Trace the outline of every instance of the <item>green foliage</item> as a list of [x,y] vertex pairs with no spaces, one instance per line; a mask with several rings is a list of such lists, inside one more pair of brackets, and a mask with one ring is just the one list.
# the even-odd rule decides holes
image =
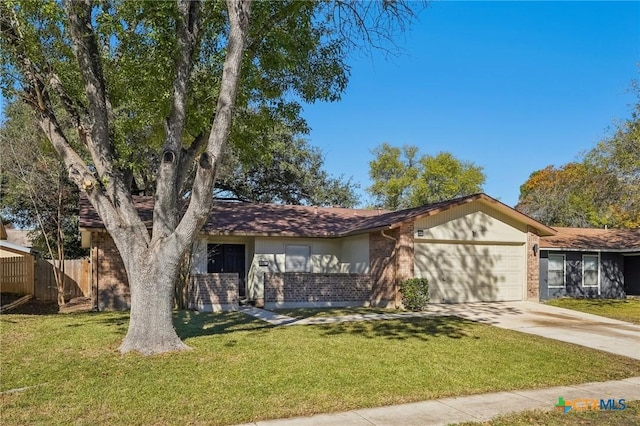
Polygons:
[[283,128],[279,131],[275,130],[261,137],[273,139],[264,145],[272,148],[262,154],[263,161],[259,163],[242,158],[233,150],[229,150],[222,163],[220,178],[216,183],[216,196],[223,198],[231,198],[243,201],[262,203],[274,203],[352,207],[357,204],[358,198],[354,191],[355,185],[341,177],[333,177],[323,170],[324,160],[321,152],[303,139],[295,137]]
[[428,155],[419,155],[418,147],[409,145],[400,148],[384,143],[372,151],[375,159],[371,161],[369,174],[373,182],[368,191],[380,206],[386,209],[394,210],[418,206],[481,192],[485,177],[481,167],[470,162],[458,160],[451,153],[441,152],[434,156]]
[[400,290],[402,294],[402,300],[405,308],[412,311],[420,311],[425,309],[430,299],[429,294],[429,284],[427,278],[412,278],[401,282],[399,285]]
[[86,250],[81,248],[78,224],[78,207],[79,189],[69,181],[64,164],[55,154],[35,123],[34,114],[24,103],[18,101],[8,105],[5,111],[7,119],[0,129],[0,210],[14,225],[33,230],[28,234],[34,248],[45,258],[76,258],[86,255]]
[[[550,166],[532,173],[527,181],[521,186],[519,201],[516,208],[526,214],[551,226],[640,228],[640,103],[638,101],[630,119],[617,123],[615,131],[583,156],[582,161],[566,164],[559,167]],[[640,101],[640,91],[635,85],[638,96]]]

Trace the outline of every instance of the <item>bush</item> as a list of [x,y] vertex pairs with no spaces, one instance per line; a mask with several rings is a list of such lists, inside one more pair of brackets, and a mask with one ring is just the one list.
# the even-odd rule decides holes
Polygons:
[[411,278],[400,283],[399,287],[402,294],[402,299],[405,309],[415,311],[419,311],[425,309],[430,299],[429,296],[429,286],[427,278]]

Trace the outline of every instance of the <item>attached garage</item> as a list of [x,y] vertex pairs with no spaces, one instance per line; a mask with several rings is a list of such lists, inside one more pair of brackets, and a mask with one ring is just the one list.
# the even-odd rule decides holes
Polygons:
[[450,209],[437,215],[418,219],[414,224],[414,273],[416,277],[423,277],[429,279],[431,301],[437,303],[452,303],[490,301],[511,301],[527,299],[527,255],[526,251],[527,235],[527,225],[485,203],[473,202]]
[[511,245],[452,243],[415,243],[416,261],[416,276],[428,278],[430,285],[431,301],[446,303],[489,301],[512,301],[525,299],[525,252],[523,244]]

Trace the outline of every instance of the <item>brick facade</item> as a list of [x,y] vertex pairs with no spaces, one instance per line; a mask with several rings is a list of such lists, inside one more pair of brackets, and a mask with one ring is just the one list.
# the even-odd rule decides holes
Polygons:
[[283,307],[328,306],[360,306],[372,304],[372,281],[370,275],[366,274],[322,273],[264,273],[264,299],[266,308]]
[[211,273],[207,274],[192,274],[189,285],[189,298],[188,305],[189,309],[195,309],[201,311],[235,310],[239,305],[239,299],[238,288],[239,278],[237,273]]
[[413,222],[402,223],[400,227],[385,233],[379,232],[370,233],[369,244],[370,269],[373,281],[373,300],[379,305],[394,307],[399,307],[401,300],[400,295],[397,290],[397,284],[404,280],[414,277],[414,239],[413,234],[414,226]]
[[[109,234],[105,232],[96,232],[92,234],[91,264],[92,262],[92,293],[94,298],[97,297],[98,310],[126,310],[130,308],[130,292],[127,276],[122,259],[116,246]],[[94,307],[97,301],[94,300]]]
[[402,223],[399,229],[398,245],[397,278],[399,282],[414,277],[414,239],[413,234],[414,226],[413,222]]
[[369,234],[369,260],[370,272],[372,279],[372,299],[376,305],[394,304],[395,298],[395,285],[396,269],[395,248],[396,242],[393,240],[398,238],[398,231],[394,230],[385,233],[389,238],[383,236],[381,232],[374,232]]
[[[539,286],[539,257],[540,237],[529,230],[527,234],[526,256],[527,292],[527,300],[536,301],[540,301]],[[537,248],[534,254],[534,246],[537,245]]]

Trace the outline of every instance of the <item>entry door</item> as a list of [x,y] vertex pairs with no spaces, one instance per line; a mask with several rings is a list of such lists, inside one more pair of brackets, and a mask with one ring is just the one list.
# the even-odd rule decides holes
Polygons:
[[245,245],[241,244],[208,244],[207,256],[208,260],[207,273],[238,273],[239,281],[238,285],[239,297],[245,298]]

